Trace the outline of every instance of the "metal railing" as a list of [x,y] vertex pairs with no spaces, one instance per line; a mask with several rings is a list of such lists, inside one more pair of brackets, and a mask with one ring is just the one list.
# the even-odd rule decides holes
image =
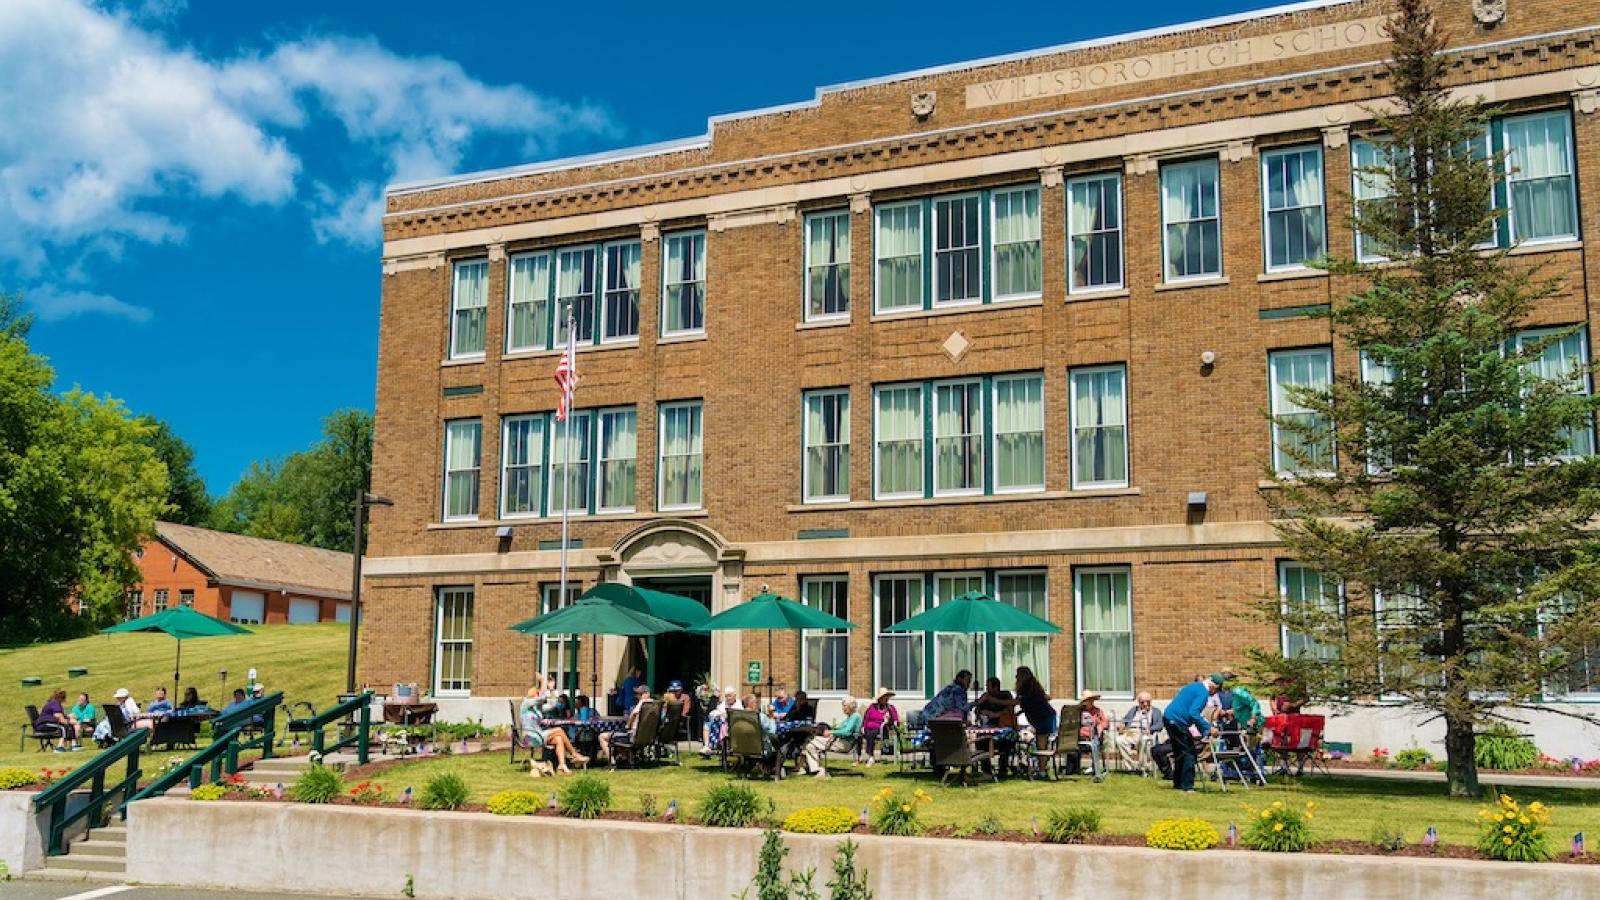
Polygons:
[[[272,758],[278,708],[283,702],[283,692],[278,692],[250,702],[230,712],[225,712],[212,722],[213,734],[224,734],[235,730],[240,733],[226,743],[225,769],[231,774],[237,770],[240,751],[260,748],[262,760]],[[253,731],[258,731],[255,737],[245,737]]]
[[[187,777],[191,789],[198,787],[205,782],[205,769],[209,763],[210,779],[213,783],[220,781],[223,774],[222,769],[228,757],[237,758],[236,752],[230,753],[237,741],[242,729],[235,727],[222,732],[213,732],[216,736],[211,744],[197,752],[182,764],[174,767],[128,798],[123,805],[162,795]],[[227,774],[234,773],[231,768]]]
[[[359,765],[369,762],[369,739],[371,728],[371,711],[372,691],[365,691],[309,719],[294,722],[295,728],[310,734],[312,750],[321,756],[351,746],[355,747]],[[343,728],[340,738],[330,746],[326,742],[325,729],[336,722]],[[352,713],[356,714],[354,723],[345,721]]]
[[[103,827],[107,820],[108,799],[122,798],[117,811],[122,812],[135,791],[142,772],[139,766],[140,751],[150,736],[150,729],[140,728],[130,732],[114,745],[33,797],[35,811],[49,811],[49,830],[46,854],[54,857],[65,852],[64,836],[69,827],[81,819],[87,819],[89,829]],[[105,783],[107,770],[116,763],[125,759],[128,763],[124,777],[108,790]],[[69,811],[69,798],[87,782],[90,786],[88,795],[77,808]]]

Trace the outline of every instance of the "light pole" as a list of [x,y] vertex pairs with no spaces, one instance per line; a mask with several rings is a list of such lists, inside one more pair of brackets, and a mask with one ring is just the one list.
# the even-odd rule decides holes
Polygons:
[[368,508],[374,506],[394,506],[393,500],[385,496],[362,491],[354,503],[355,511],[354,551],[353,556],[349,643],[347,657],[347,675],[346,694],[354,695],[356,688],[356,665],[359,627],[361,619],[361,581],[362,565],[365,543],[365,529]]

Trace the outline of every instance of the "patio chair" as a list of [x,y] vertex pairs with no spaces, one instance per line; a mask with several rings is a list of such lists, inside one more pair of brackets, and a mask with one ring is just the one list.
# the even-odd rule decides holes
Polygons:
[[1059,727],[1056,732],[1045,735],[1036,735],[1034,742],[1023,751],[1021,758],[1028,769],[1030,777],[1042,774],[1051,780],[1058,780],[1062,754],[1059,748]]
[[1278,774],[1288,774],[1288,763],[1291,758],[1298,758],[1297,776],[1303,775],[1305,767],[1310,764],[1314,772],[1320,769],[1324,775],[1330,774],[1319,759],[1326,720],[1323,715],[1295,714],[1269,716],[1267,720],[1263,739],[1265,747],[1276,755],[1279,761]]
[[661,720],[661,712],[659,703],[655,701],[646,701],[639,709],[636,728],[633,733],[621,732],[615,733],[609,742],[611,764],[614,769],[623,760],[635,765],[649,758],[650,749],[655,745],[660,732]]
[[24,749],[27,741],[31,739],[38,741],[38,751],[43,752],[50,749],[50,742],[60,736],[53,732],[40,731],[35,724],[39,717],[38,707],[28,704],[25,708],[27,719],[23,725],[21,738],[19,742],[19,752]]
[[666,762],[669,753],[673,764],[682,765],[679,756],[679,743],[685,739],[683,733],[686,722],[683,716],[681,704],[673,704],[667,708],[662,718],[660,731],[652,751],[660,761]]
[[759,716],[756,712],[748,710],[728,710],[728,734],[726,742],[726,752],[729,759],[738,759],[740,770],[746,772],[758,765],[766,765],[770,770],[775,781],[782,778],[782,765],[778,751],[766,738],[762,730]]
[[963,786],[969,786],[973,773],[988,774],[992,780],[997,780],[993,772],[983,773],[982,764],[990,762],[994,754],[990,751],[976,752],[967,738],[964,722],[956,719],[936,719],[929,722],[932,747],[932,763],[936,770],[943,768],[942,783],[947,783],[953,773],[960,773]]
[[125,737],[131,729],[131,724],[127,719],[121,706],[113,702],[107,704],[102,707],[109,725],[110,737],[102,742],[102,746],[108,746],[115,743]]
[[148,743],[149,747],[163,746],[170,750],[180,748],[194,749],[197,743],[200,726],[200,721],[190,718],[168,718],[157,722],[153,725]]
[[520,714],[517,700],[512,699],[508,701],[510,709],[510,730],[511,736],[509,765],[519,765],[518,753],[520,749],[529,749],[529,756],[519,762],[524,765],[531,760],[532,756],[531,748],[526,748],[526,739],[521,727]]

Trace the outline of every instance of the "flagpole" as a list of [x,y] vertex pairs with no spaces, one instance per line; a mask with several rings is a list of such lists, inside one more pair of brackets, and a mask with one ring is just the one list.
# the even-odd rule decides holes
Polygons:
[[[567,604],[568,593],[568,549],[570,494],[571,482],[569,445],[571,438],[572,409],[565,393],[562,400],[565,411],[562,424],[564,429],[561,450],[561,462],[563,473],[562,509],[560,561],[560,579],[558,608]],[[567,311],[567,345],[566,352],[570,367],[568,379],[575,378],[575,325],[574,318],[570,305]],[[565,665],[562,670],[564,687]]]

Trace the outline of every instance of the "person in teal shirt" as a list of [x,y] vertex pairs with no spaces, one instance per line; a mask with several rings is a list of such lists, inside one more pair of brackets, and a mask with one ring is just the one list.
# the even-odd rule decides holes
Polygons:
[[1248,734],[1256,733],[1264,724],[1265,718],[1260,703],[1246,687],[1241,685],[1231,688],[1233,716],[1240,730]]
[[96,723],[98,711],[95,705],[91,703],[87,692],[79,693],[77,701],[67,712],[68,717],[77,725],[78,736],[87,736],[93,732]]
[[825,752],[837,741],[842,742],[847,748],[860,739],[862,731],[862,715],[858,710],[858,704],[853,698],[847,697],[842,700],[842,709],[846,717],[830,730],[819,734],[809,740],[803,749],[804,771],[818,778],[828,778],[827,769],[821,765],[821,755]]

